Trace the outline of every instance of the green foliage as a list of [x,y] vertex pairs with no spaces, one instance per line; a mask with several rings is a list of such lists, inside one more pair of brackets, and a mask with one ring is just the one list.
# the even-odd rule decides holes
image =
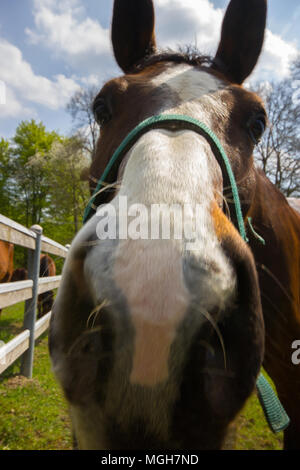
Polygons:
[[82,142],[76,138],[66,138],[55,141],[46,156],[37,153],[31,160],[31,164],[37,168],[46,176],[48,194],[47,209],[44,213],[44,220],[43,224],[45,231],[55,237],[57,229],[59,230],[60,238],[66,244],[80,228],[82,224],[82,216],[85,205],[89,195],[87,184],[81,180],[81,173],[89,164],[88,160],[85,156],[82,147]]
[[10,181],[11,165],[11,147],[9,142],[2,138],[1,137],[0,144],[0,213],[6,213],[7,216],[9,216],[9,202],[12,196],[9,181]]
[[[18,126],[14,136],[10,142],[0,139],[0,213],[28,227],[34,224],[41,224],[45,235],[63,244],[71,243],[72,239],[81,226],[82,214],[89,197],[88,186],[86,182],[81,181],[81,171],[91,163],[85,155],[83,142],[76,137],[68,138],[64,137],[55,132],[48,132],[43,124],[32,121],[22,121]],[[26,254],[16,249],[17,265],[24,264]]]
[[26,165],[31,157],[37,153],[40,153],[44,155],[50,150],[52,145],[54,141],[60,139],[59,135],[55,132],[50,133],[46,131],[45,126],[41,122],[37,123],[33,120],[29,121],[22,121],[17,128],[15,136],[12,141],[15,143],[15,154],[22,163]]
[[48,183],[46,173],[38,166],[34,164],[33,159],[37,154],[44,158],[50,150],[53,143],[61,138],[56,132],[47,132],[44,125],[31,120],[32,121],[22,121],[17,128],[13,141],[12,173],[14,178],[15,191],[14,196],[14,206],[19,214],[19,221],[26,226],[30,226],[37,223],[41,223],[44,209],[46,209],[48,202]]

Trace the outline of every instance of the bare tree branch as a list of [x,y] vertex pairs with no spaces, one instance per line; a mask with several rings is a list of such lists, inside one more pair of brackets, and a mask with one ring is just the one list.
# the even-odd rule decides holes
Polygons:
[[99,127],[94,118],[92,110],[92,104],[96,95],[97,95],[98,91],[97,87],[91,86],[88,88],[79,90],[72,97],[67,105],[66,110],[71,116],[74,126],[74,131],[82,142],[83,147],[90,155],[93,160],[94,154],[95,156],[96,145],[99,135]]
[[261,141],[256,148],[255,155],[257,165],[261,167],[270,180],[287,196],[300,196],[300,100],[295,100],[295,95],[298,91],[295,85],[295,74],[300,74],[300,59],[298,63],[293,65],[294,71],[289,78],[277,83],[263,83],[257,84],[252,88],[264,99],[269,119],[269,125]]

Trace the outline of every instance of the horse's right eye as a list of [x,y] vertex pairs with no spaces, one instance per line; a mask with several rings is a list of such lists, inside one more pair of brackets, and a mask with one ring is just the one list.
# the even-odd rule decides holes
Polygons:
[[96,121],[100,127],[103,126],[109,122],[112,116],[108,106],[106,102],[103,98],[98,98],[100,99],[96,99],[93,105],[93,113]]

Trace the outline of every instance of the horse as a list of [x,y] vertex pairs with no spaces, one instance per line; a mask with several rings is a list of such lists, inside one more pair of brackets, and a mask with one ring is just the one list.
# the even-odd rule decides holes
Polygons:
[[11,278],[13,271],[13,263],[14,245],[10,243],[2,241],[0,241],[0,282],[2,283],[9,282]]
[[[53,304],[54,298],[54,294],[53,290],[45,292],[38,295],[38,311],[37,318],[39,319],[51,310]],[[56,276],[56,266],[54,260],[47,254],[40,254],[40,269],[39,276],[42,277]],[[28,270],[25,268],[18,268],[13,271],[11,282],[23,281],[28,279]]]
[[[3,283],[10,282],[13,272],[13,263],[14,245],[10,243],[2,241],[0,241],[0,283]],[[0,309],[0,314],[1,316],[2,309]]]
[[[38,299],[38,313],[37,317],[38,319],[45,315],[46,313],[50,312],[54,301],[54,294],[53,290],[52,290],[39,294]],[[41,254],[40,259],[40,277],[48,277],[56,275],[56,266],[54,260],[47,254]]]
[[[111,38],[115,60],[124,73],[104,84],[93,102],[94,115],[101,128],[96,152],[90,168],[91,201],[85,223],[73,241],[63,269],[62,279],[52,311],[49,335],[49,347],[53,370],[69,404],[75,445],[81,449],[222,449],[229,428],[253,392],[260,369],[264,367],[275,383],[279,397],[290,418],[290,425],[284,432],[284,449],[300,448],[300,369],[291,362],[293,340],[300,338],[299,294],[300,216],[254,162],[254,149],[267,125],[267,115],[262,99],[243,85],[255,67],[263,46],[267,13],[267,0],[231,0],[224,16],[220,40],[215,57],[203,56],[191,46],[178,51],[160,50],[156,45],[154,4],[152,0],[114,0]],[[148,237],[136,232],[145,220],[142,209],[146,209],[152,223],[152,208],[156,206],[186,208],[186,227],[193,227],[198,219],[198,230],[174,237]],[[135,224],[132,237],[128,235],[131,222]],[[225,153],[229,162],[226,166],[220,155]],[[175,211],[171,222],[175,228]]]
[[28,279],[28,272],[26,268],[17,268],[15,269],[14,270],[11,278],[11,282],[16,282],[23,281]]

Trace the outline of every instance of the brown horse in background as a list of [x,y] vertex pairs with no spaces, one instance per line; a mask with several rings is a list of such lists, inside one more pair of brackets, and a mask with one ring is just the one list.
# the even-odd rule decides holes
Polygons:
[[[208,139],[186,124],[161,124],[139,136],[134,145],[128,146],[106,179],[107,183],[119,183],[102,192],[96,199],[97,206],[110,202],[106,225],[117,220],[116,237],[111,239],[99,236],[100,215],[94,215],[84,226],[74,240],[64,267],[62,280],[53,309],[50,332],[50,349],[54,370],[70,404],[73,427],[80,449],[221,449],[229,426],[240,411],[253,391],[262,363],[275,383],[279,396],[292,422],[283,435],[285,449],[300,449],[300,368],[292,362],[292,343],[300,337],[300,217],[279,191],[254,164],[253,151],[266,126],[267,118],[263,100],[242,86],[256,64],[262,48],[266,22],[267,4],[266,0],[231,0],[223,22],[221,38],[215,57],[208,58],[195,51],[178,52],[156,50],[153,0],[115,0],[112,27],[112,42],[115,58],[124,74],[106,83],[95,99],[93,109],[101,130],[96,153],[89,171],[92,191],[118,146],[139,123],[153,115],[185,115],[201,121],[218,137],[229,159],[238,187],[249,244],[238,233],[228,176]],[[120,237],[119,224],[126,214],[121,202],[121,195],[133,207],[140,203],[147,208],[157,204],[182,206],[189,201],[200,206],[201,223],[196,239],[197,249],[190,253],[185,246],[188,240],[134,239]]]
[[[54,294],[53,289],[49,291],[38,295],[38,313],[37,318],[40,318],[50,311],[52,307],[54,299]],[[39,276],[42,277],[56,276],[56,266],[54,260],[47,254],[40,254],[40,269]],[[13,271],[11,282],[27,280],[28,278],[28,272],[26,268],[18,268]]]
[[[55,291],[51,290],[44,293],[38,295],[38,318],[40,318],[46,314],[46,313],[50,312],[54,301],[54,292]],[[56,268],[54,260],[50,256],[46,254],[41,254],[40,261],[40,277],[47,277],[56,275]]]
[[[14,249],[14,245],[10,243],[2,241],[0,241],[0,283],[6,283],[11,281],[11,279],[13,272],[13,261]],[[2,309],[0,309],[0,314],[1,316]]]
[[0,241],[0,282],[3,283],[10,282],[13,272],[13,261],[14,249],[14,245],[10,243],[2,241]]

